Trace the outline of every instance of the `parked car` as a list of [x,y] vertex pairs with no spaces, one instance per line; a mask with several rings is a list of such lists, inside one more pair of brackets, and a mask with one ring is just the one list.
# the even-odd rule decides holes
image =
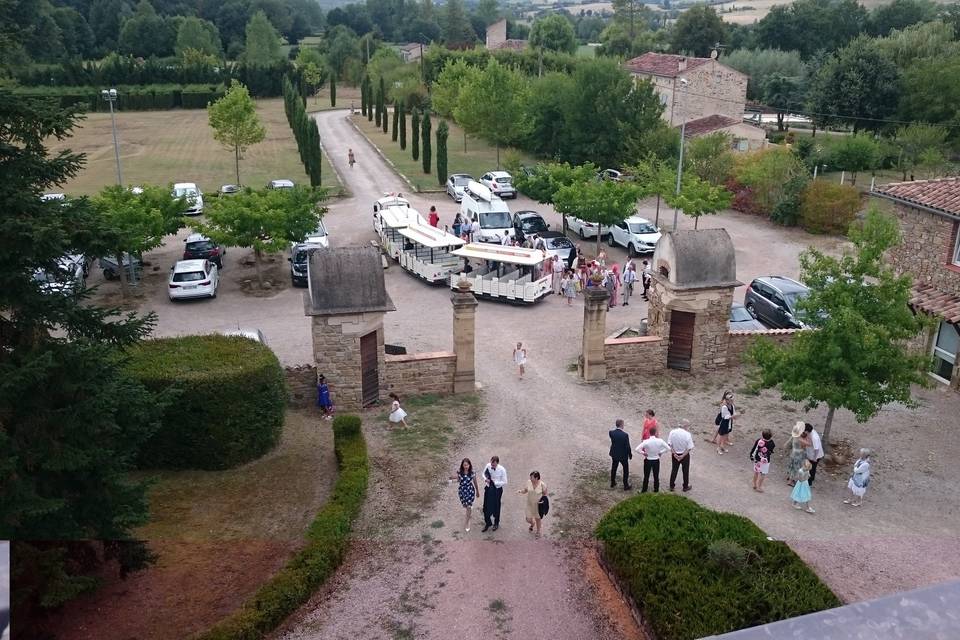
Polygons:
[[235,330],[223,331],[221,335],[228,336],[242,337],[266,345],[267,342],[263,333],[260,329],[239,329]]
[[572,216],[565,216],[566,223],[568,228],[582,239],[594,237],[597,235],[599,229],[601,237],[605,235],[609,232],[609,228],[605,226],[601,226],[591,222],[588,222]]
[[79,294],[83,290],[85,282],[85,276],[82,262],[75,261],[70,255],[57,261],[56,269],[52,270],[37,269],[34,273],[34,279],[44,293],[72,296]]
[[744,305],[752,317],[773,328],[801,328],[805,326],[797,307],[797,303],[809,294],[809,290],[805,285],[789,278],[781,276],[767,276],[754,279],[746,290]]
[[303,241],[305,243],[318,245],[325,248],[329,247],[329,240],[328,233],[322,220],[320,220],[316,229],[313,231],[307,234]]
[[194,233],[187,236],[185,243],[185,247],[183,255],[183,260],[203,259],[207,259],[215,263],[219,270],[223,270],[223,257],[226,253],[226,249],[215,242],[199,233]]
[[169,297],[171,301],[202,297],[216,298],[219,281],[219,271],[216,265],[209,259],[179,260],[171,269],[168,284]]
[[[172,194],[174,198],[186,198],[187,207],[184,215],[202,215],[204,207],[203,195],[195,183],[177,183],[173,185]],[[134,187],[132,190],[138,188]]]
[[276,179],[268,182],[265,188],[272,189],[292,189],[296,186],[293,181],[288,179]]
[[478,242],[501,243],[504,235],[511,236],[515,233],[511,214],[505,202],[494,194],[485,185],[472,181],[466,186],[460,207],[460,214],[466,220],[470,220],[473,224],[473,239]]
[[619,171],[612,169],[605,169],[597,173],[597,179],[601,181],[605,180],[610,181],[620,182],[624,180],[624,175]]
[[743,305],[737,302],[733,302],[731,308],[728,326],[730,330],[746,331],[765,330],[768,328],[759,321],[753,318]]
[[66,202],[66,195],[63,193],[46,193],[41,195],[41,201],[48,202],[46,201],[51,201]]
[[474,180],[474,178],[468,174],[451,174],[446,183],[446,194],[456,202],[461,202],[464,190],[468,183]]
[[524,210],[514,213],[513,218],[513,226],[517,240],[523,242],[528,235],[534,234],[541,235],[549,230],[550,225],[546,223],[542,216],[535,211]]
[[316,250],[323,249],[323,245],[308,243],[299,243],[292,247],[291,252],[291,256],[287,259],[290,263],[290,273],[292,285],[306,287],[308,284],[308,262],[310,253]]
[[576,248],[572,241],[559,231],[546,231],[537,235],[545,242],[547,256],[551,258],[555,255],[559,256],[561,260],[565,261],[566,267],[571,268],[576,255]]
[[517,192],[512,183],[512,177],[508,172],[502,171],[492,171],[484,174],[479,181],[482,184],[488,188],[495,195],[501,198],[516,198]]
[[619,245],[627,249],[628,255],[632,257],[641,254],[652,253],[661,236],[660,230],[648,220],[637,216],[631,216],[625,220],[610,227],[608,237],[608,244],[612,247]]
[[226,184],[221,186],[218,192],[218,197],[223,197],[233,195],[240,192],[243,188],[239,185],[233,184]]
[[[120,267],[115,257],[111,256],[103,256],[98,261],[103,273],[105,280],[117,280],[120,276]],[[142,265],[141,260],[128,254],[123,254],[123,264],[126,271],[128,280],[129,280],[131,275],[139,276],[142,271]]]

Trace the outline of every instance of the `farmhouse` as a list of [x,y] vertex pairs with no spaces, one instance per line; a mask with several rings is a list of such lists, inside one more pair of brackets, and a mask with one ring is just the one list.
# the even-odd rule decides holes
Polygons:
[[913,289],[910,304],[916,312],[931,315],[936,321],[928,335],[923,336],[923,343],[932,355],[931,376],[955,389],[960,389],[960,248],[960,177],[887,184],[877,187],[871,192],[872,196],[888,201],[900,224],[903,243],[889,252],[888,259],[898,272],[909,274],[913,279]]

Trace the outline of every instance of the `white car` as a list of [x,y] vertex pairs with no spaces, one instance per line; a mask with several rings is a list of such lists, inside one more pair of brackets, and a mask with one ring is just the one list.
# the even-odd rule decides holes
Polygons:
[[266,345],[267,342],[263,333],[260,329],[239,329],[235,330],[230,330],[222,332],[222,335],[229,336],[241,337]]
[[288,179],[276,179],[270,181],[267,185],[267,189],[292,189],[296,186],[293,181]]
[[483,185],[487,187],[493,194],[501,198],[516,198],[517,192],[512,183],[512,176],[508,172],[502,171],[492,171],[484,174],[479,181]]
[[184,215],[202,215],[204,206],[203,195],[195,183],[177,183],[173,185],[172,194],[174,198],[178,198],[185,197],[187,202],[187,208]]
[[582,239],[596,237],[599,226],[601,237],[609,232],[609,228],[605,226],[601,226],[591,222],[588,222],[572,216],[565,216],[565,220],[568,228]]
[[[322,220],[320,220],[316,229],[308,234],[302,242],[303,243],[319,245],[325,248],[329,248],[329,240],[328,233]],[[300,243],[292,243],[296,245]]]
[[627,249],[628,255],[632,257],[641,254],[653,253],[656,245],[661,236],[660,230],[647,219],[636,216],[632,216],[609,228],[608,242],[611,247],[619,245]]
[[54,272],[38,269],[34,273],[34,279],[44,293],[74,296],[78,294],[83,290],[85,283],[84,263],[81,255],[79,261],[76,256],[65,256],[57,261],[57,267]]
[[446,183],[446,194],[456,202],[461,202],[464,191],[469,182],[474,180],[474,178],[468,174],[451,174]]
[[215,264],[208,260],[179,260],[171,269],[168,284],[169,297],[170,301],[202,297],[216,298],[219,281],[219,271]]
[[66,202],[66,197],[64,193],[46,193],[41,195],[41,201],[45,202],[52,201]]

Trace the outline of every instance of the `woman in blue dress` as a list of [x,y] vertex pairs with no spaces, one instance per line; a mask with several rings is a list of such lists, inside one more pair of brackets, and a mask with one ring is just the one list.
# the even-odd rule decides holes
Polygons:
[[450,480],[458,480],[458,496],[461,503],[465,510],[465,517],[464,528],[466,532],[470,532],[470,519],[472,511],[472,506],[479,492],[478,484],[475,473],[472,467],[472,463],[469,458],[464,458],[456,474],[450,477]]
[[330,395],[329,388],[324,376],[320,375],[318,378],[317,392],[318,390],[317,404],[321,409],[323,413],[323,418],[329,420],[333,418],[333,407]]

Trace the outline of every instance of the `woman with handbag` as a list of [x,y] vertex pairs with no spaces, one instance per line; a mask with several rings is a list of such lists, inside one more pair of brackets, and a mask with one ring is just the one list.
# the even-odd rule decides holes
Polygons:
[[540,510],[540,502],[548,496],[545,484],[541,480],[540,475],[538,471],[532,471],[530,475],[527,485],[524,489],[518,490],[517,493],[526,495],[526,520],[529,525],[529,531],[535,531],[537,537],[541,537],[541,524],[542,518]]

